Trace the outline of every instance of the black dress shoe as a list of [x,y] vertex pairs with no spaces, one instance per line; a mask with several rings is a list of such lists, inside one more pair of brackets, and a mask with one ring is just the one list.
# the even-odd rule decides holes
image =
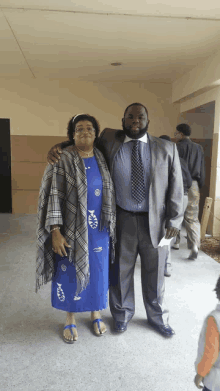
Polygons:
[[157,331],[162,335],[165,337],[172,337],[175,333],[173,329],[167,324],[168,325],[158,325],[148,321],[149,324]]
[[169,277],[171,276],[171,264],[167,263],[165,266],[164,276]]
[[176,244],[174,243],[171,247],[172,249],[179,250],[179,244],[178,243]]
[[115,321],[114,328],[114,329],[116,332],[120,332],[121,333],[126,331],[127,329],[127,323],[125,322]]
[[197,259],[198,255],[198,252],[196,251],[192,251],[189,256],[188,258],[189,260],[193,260]]

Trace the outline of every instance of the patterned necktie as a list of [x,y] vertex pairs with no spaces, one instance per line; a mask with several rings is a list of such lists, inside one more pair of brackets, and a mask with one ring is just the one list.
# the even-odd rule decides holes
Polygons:
[[144,172],[140,151],[140,141],[136,140],[132,143],[134,143],[132,150],[131,161],[131,176],[132,194],[132,198],[138,202],[139,203],[140,203],[144,200],[145,196]]

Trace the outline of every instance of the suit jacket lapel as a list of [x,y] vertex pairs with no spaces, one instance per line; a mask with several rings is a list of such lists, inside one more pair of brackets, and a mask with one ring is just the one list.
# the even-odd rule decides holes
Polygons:
[[155,172],[157,161],[157,143],[153,136],[152,136],[148,134],[148,138],[150,147],[151,157],[151,178],[150,183],[152,183],[152,182]]
[[115,141],[112,148],[110,156],[110,162],[111,162],[110,167],[111,175],[113,171],[113,167],[114,159],[119,149],[123,143],[125,138],[125,134],[123,130],[118,130],[115,135]]

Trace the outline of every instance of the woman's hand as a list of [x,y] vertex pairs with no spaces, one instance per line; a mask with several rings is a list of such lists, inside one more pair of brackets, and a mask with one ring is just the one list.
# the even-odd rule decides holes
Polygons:
[[67,255],[66,251],[65,246],[70,248],[71,246],[67,243],[65,238],[63,236],[58,229],[53,231],[52,232],[52,248],[54,252],[58,254],[62,257]]
[[47,157],[48,163],[52,164],[57,163],[60,158],[60,154],[62,153],[61,144],[61,143],[54,145],[49,151]]
[[202,383],[204,378],[198,374],[197,374],[194,379],[194,382],[197,388],[201,389],[204,387],[202,386],[201,385],[201,381]]

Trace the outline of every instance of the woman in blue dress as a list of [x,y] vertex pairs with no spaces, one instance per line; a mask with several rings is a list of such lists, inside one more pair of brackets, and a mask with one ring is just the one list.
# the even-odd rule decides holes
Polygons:
[[69,145],[65,148],[58,162],[53,165],[48,165],[43,176],[40,192],[38,210],[38,243],[37,266],[37,280],[36,289],[48,281],[52,281],[51,301],[53,307],[65,311],[67,315],[63,333],[64,342],[72,343],[78,339],[74,313],[90,311],[95,334],[99,336],[106,332],[106,327],[99,312],[107,307],[109,257],[113,262],[114,256],[115,226],[115,198],[113,184],[104,158],[100,151],[94,147],[94,143],[99,133],[99,124],[95,118],[86,114],[80,114],[75,116],[69,121],[68,128]]

